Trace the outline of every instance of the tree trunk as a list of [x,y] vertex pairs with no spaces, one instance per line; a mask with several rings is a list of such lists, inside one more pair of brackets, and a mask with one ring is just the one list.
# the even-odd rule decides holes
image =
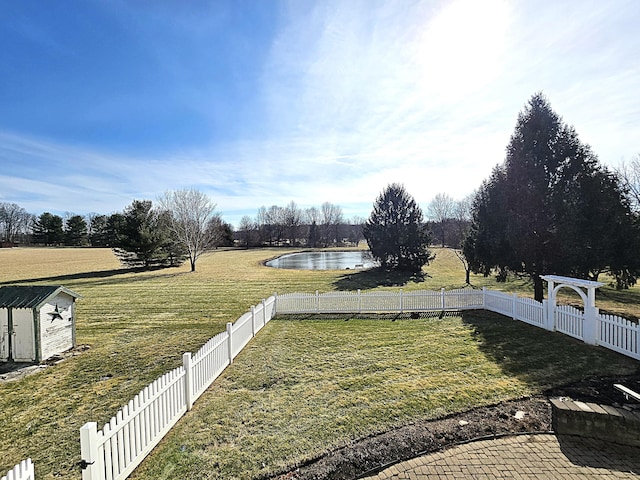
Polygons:
[[191,272],[195,272],[196,270],[196,263],[195,259],[190,259],[191,271]]
[[532,277],[534,284],[534,299],[539,302],[542,302],[544,297],[544,290],[543,281],[539,274],[533,274]]
[[465,270],[465,279],[466,285],[470,285],[470,270],[471,269],[467,268]]

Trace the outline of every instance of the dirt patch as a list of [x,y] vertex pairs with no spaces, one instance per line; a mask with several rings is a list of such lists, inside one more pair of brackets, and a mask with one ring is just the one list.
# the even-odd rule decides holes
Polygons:
[[79,345],[74,348],[50,358],[39,364],[6,362],[0,363],[0,383],[18,380],[32,374],[37,373],[47,368],[60,363],[68,359],[80,355],[91,347],[88,345]]
[[530,432],[547,432],[552,431],[550,397],[568,397],[575,400],[620,406],[629,403],[622,394],[613,388],[613,383],[621,383],[635,391],[640,391],[640,372],[630,376],[593,378],[549,390],[542,395],[475,409],[436,420],[418,422],[387,432],[361,439],[305,464],[296,469],[273,478],[277,480],[350,480],[373,474],[395,463],[480,438],[489,438],[500,435]]

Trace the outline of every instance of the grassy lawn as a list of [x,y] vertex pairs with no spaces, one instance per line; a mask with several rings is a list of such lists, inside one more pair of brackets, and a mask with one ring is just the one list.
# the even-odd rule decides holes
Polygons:
[[[614,354],[487,313],[445,318],[398,322],[364,319],[320,321],[275,320],[249,345],[136,473],[139,478],[245,478],[278,470],[356,438],[419,418],[426,418],[536,392],[542,388],[588,375],[631,372],[636,363]],[[367,289],[431,289],[463,287],[464,273],[458,260],[449,251],[436,249],[437,256],[424,281],[417,283],[401,278],[383,278],[367,272],[277,270],[261,266],[264,259],[282,254],[283,250],[220,251],[202,257],[194,274],[185,267],[142,272],[122,271],[110,250],[66,249],[0,249],[0,282],[63,284],[84,296],[78,303],[78,343],[92,346],[87,352],[21,380],[0,385],[0,473],[29,455],[35,462],[39,478],[79,478],[79,428],[87,421],[105,422],[148,383],[180,363],[182,352],[193,351],[256,303],[274,293]],[[600,308],[636,316],[638,288],[622,293],[607,289],[596,298]],[[473,285],[531,294],[530,284],[519,278],[497,286],[492,278],[472,277]]]
[[363,319],[335,320],[275,320],[242,352],[234,363],[133,476],[138,479],[176,478],[205,479],[248,479],[271,474],[359,438],[419,419],[426,419],[536,393],[550,386],[596,374],[633,371],[636,363],[600,349],[588,348],[582,343],[492,314],[472,312],[461,316],[418,320]]

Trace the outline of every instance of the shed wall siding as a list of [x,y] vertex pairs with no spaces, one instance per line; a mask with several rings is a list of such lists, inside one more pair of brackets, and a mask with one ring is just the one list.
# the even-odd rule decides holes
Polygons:
[[[46,360],[52,356],[73,348],[73,298],[65,294],[60,294],[41,307],[39,314],[40,334],[41,360]],[[57,307],[60,315],[62,318],[52,315]]]
[[17,362],[31,362],[36,359],[35,350],[35,344],[33,318],[33,309],[16,308],[12,310],[13,327],[15,334],[13,337],[13,359]]
[[0,308],[0,361],[7,361],[8,359],[8,321],[8,310],[5,308]]

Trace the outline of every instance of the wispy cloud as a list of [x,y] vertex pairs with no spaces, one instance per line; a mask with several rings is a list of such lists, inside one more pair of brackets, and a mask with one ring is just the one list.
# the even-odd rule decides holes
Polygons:
[[[131,14],[149,20],[136,27],[136,53],[150,70],[141,78],[152,83],[144,89],[139,78],[133,78],[135,89],[101,97],[86,120],[121,134],[119,142],[59,139],[52,135],[0,127],[0,159],[3,188],[0,201],[15,201],[34,213],[46,210],[106,213],[122,209],[135,198],[154,199],[166,190],[196,186],[212,197],[227,220],[236,223],[243,214],[255,215],[259,206],[294,202],[307,207],[327,201],[342,205],[348,215],[367,216],[375,197],[389,182],[401,182],[424,207],[439,191],[460,198],[472,192],[503,157],[519,111],[534,92],[544,90],[552,105],[605,162],[612,164],[639,152],[636,140],[640,135],[640,98],[636,94],[640,65],[633,60],[640,49],[640,35],[635,34],[640,14],[633,0],[600,1],[586,0],[577,9],[575,3],[494,0],[398,1],[322,1],[270,3],[252,22],[265,21],[254,38],[248,35],[255,25],[241,25],[240,33],[227,27],[244,19],[235,4],[224,4],[202,14],[186,7],[176,12],[160,7],[103,7],[124,33],[132,29]],[[130,140],[150,134],[153,142],[147,149]]]

